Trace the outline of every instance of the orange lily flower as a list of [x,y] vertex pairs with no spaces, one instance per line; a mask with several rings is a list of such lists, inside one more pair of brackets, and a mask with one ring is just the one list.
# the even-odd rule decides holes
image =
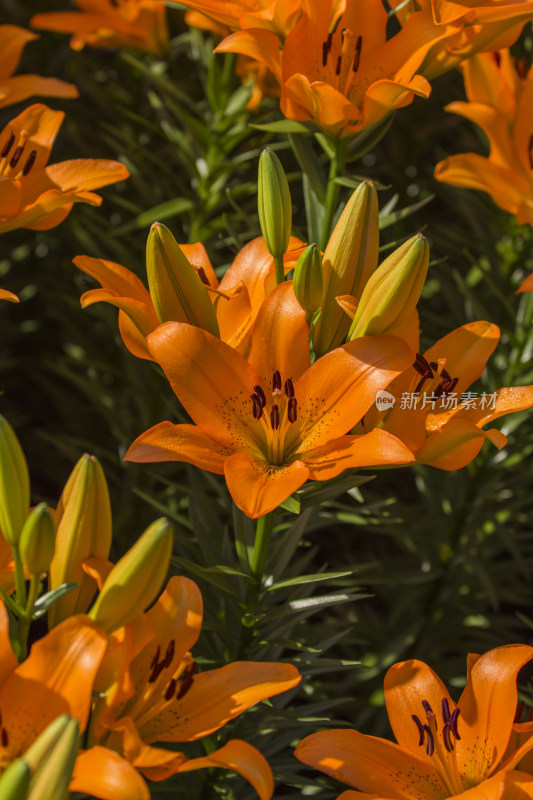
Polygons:
[[508,645],[491,650],[481,656],[469,656],[467,684],[456,706],[439,677],[423,661],[411,660],[392,665],[384,678],[385,697],[390,723],[398,744],[351,730],[331,730],[310,735],[299,744],[295,753],[300,760],[357,789],[343,792],[337,800],[361,800],[378,797],[394,800],[440,800],[450,797],[501,799],[507,797],[533,797],[533,776],[513,769],[529,745],[505,759],[506,750],[512,731],[517,702],[516,680],[520,668],[533,657],[533,648],[525,645]]
[[533,386],[503,388],[489,395],[467,391],[471,384],[481,376],[487,361],[498,344],[500,333],[498,327],[488,322],[480,321],[466,324],[446,335],[422,355],[418,353],[414,364],[389,386],[389,391],[395,400],[394,408],[379,413],[374,407],[364,420],[365,428],[380,424],[383,428],[399,437],[413,452],[417,461],[446,470],[454,470],[462,468],[476,457],[486,438],[500,449],[508,442],[502,432],[496,429],[483,430],[483,426],[504,414],[524,410],[533,406]]
[[152,357],[163,369],[173,389],[196,425],[161,422],[137,438],[126,455],[126,460],[142,462],[165,461],[184,461],[224,476],[235,504],[253,519],[274,510],[307,480],[327,480],[350,468],[410,463],[412,454],[399,439],[379,429],[362,436],[346,435],[374,402],[376,392],[386,387],[412,360],[411,350],[397,337],[364,337],[335,349],[310,366],[308,330],[303,309],[298,305],[290,281],[277,286],[264,302],[254,325],[248,359],[204,330],[182,323],[165,323],[146,339]]
[[[282,37],[286,36],[296,23],[302,12],[300,0],[242,0],[235,2],[224,0],[180,0],[180,5],[184,5],[206,16],[215,22],[234,30],[247,29],[259,29],[269,31]],[[188,24],[193,24],[187,19]],[[210,30],[215,30],[212,26]]]
[[189,759],[181,752],[152,746],[152,742],[191,742],[211,734],[258,702],[293,688],[300,682],[300,675],[294,666],[280,663],[236,662],[221,668],[198,673],[190,649],[197,640],[202,624],[202,598],[198,587],[188,578],[173,577],[155,605],[133,623],[115,633],[100,676],[101,689],[107,684],[106,697],[97,701],[89,738],[121,752],[129,761],[149,779],[159,781],[177,773],[209,767],[224,767],[239,773],[253,784],[262,800],[270,798],[273,787],[272,775],[267,762],[255,748],[243,741],[232,740],[208,756]]
[[[221,339],[242,352],[248,347],[251,329],[263,301],[276,285],[273,259],[267,249],[263,238],[259,237],[250,242],[239,253],[219,284],[205,249],[201,243],[180,246],[182,251],[197,271],[210,293],[214,303]],[[152,360],[145,338],[160,325],[149,291],[133,272],[116,263],[86,256],[78,256],[73,260],[76,266],[99,281],[103,288],[87,291],[81,298],[81,303],[84,308],[97,302],[107,302],[119,308],[119,328],[124,343],[130,352],[137,357]],[[284,260],[285,273],[294,268],[300,250],[301,242],[292,236]]]
[[391,5],[397,8],[396,15],[403,25],[412,13],[421,10],[431,11],[436,26],[454,26],[457,35],[445,41],[437,43],[430,51],[425,59],[422,71],[427,78],[431,79],[451,69],[480,52],[487,52],[509,47],[516,42],[524,26],[533,16],[533,2],[529,0],[503,0],[497,3],[490,0],[413,0],[406,5],[400,0],[393,0]]
[[46,230],[60,224],[67,216],[75,202],[83,202],[98,206],[103,199],[90,190],[126,179],[130,175],[125,166],[115,161],[96,159],[78,159],[65,161],[47,166],[50,152],[64,117],[63,112],[54,111],[43,104],[36,104],[27,108],[7,125],[0,135],[0,233],[23,227],[35,230]]
[[438,180],[458,186],[477,189],[487,192],[498,206],[516,215],[518,224],[528,223],[533,226],[533,161],[531,131],[533,123],[533,68],[526,72],[521,61],[517,65],[507,49],[498,53],[478,55],[465,63],[463,69],[468,102],[454,102],[446,106],[446,110],[463,116],[479,125],[487,135],[490,145],[490,155],[486,157],[473,153],[453,155],[436,165],[435,176]]
[[23,75],[13,76],[13,72],[16,70],[23,50],[27,43],[40,37],[20,27],[13,25],[0,25],[0,108],[25,100],[34,95],[53,97],[74,98],[78,96],[78,92],[75,86],[55,78],[47,78],[36,75]]
[[[34,644],[28,657],[19,665],[11,647],[9,636],[9,619],[4,605],[0,603],[0,773],[13,761],[24,753],[41,732],[58,716],[66,712],[77,720],[82,731],[86,728],[92,699],[92,687],[107,647],[107,638],[102,630],[85,617],[71,617]],[[114,752],[102,747],[96,747],[78,755],[70,787],[72,791],[84,792],[106,800],[149,800],[149,791],[143,779],[129,763]]]
[[273,33],[263,30],[238,31],[227,38],[216,48],[216,52],[236,52],[255,58],[269,67],[281,84],[281,110],[287,118],[299,121],[311,120],[323,130],[337,136],[351,135],[379,122],[389,113],[412,102],[415,95],[429,97],[431,86],[419,71],[428,51],[437,42],[455,34],[454,27],[435,26],[429,12],[414,13],[400,32],[387,41],[387,13],[380,0],[360,0],[346,5],[335,0],[302,0],[303,15],[288,35],[281,51],[279,39]]
[[110,47],[130,47],[160,57],[165,56],[169,48],[169,37],[164,3],[153,0],[75,0],[80,11],[54,12],[46,12],[35,15],[30,22],[32,27],[72,34],[70,45],[73,50],[80,50],[86,45],[97,48]]

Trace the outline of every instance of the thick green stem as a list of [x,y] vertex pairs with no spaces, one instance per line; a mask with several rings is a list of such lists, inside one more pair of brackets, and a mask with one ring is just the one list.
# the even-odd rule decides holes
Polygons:
[[15,570],[15,577],[16,599],[20,606],[25,607],[27,598],[26,591],[26,584],[24,574],[24,570],[18,545],[16,544],[12,546],[12,551]]
[[283,256],[274,256],[274,261],[276,281],[278,285],[284,282],[285,278],[284,267],[284,261]]
[[252,571],[259,584],[262,578],[266,561],[271,535],[273,528],[275,515],[273,511],[257,519],[255,541],[252,557]]
[[322,251],[325,249],[333,228],[334,218],[339,199],[340,185],[336,180],[342,173],[344,167],[345,155],[344,148],[338,140],[335,146],[335,153],[331,159],[326,194],[319,246]]
[[31,575],[29,591],[24,616],[19,621],[17,635],[19,646],[19,658],[24,659],[27,654],[27,646],[30,627],[35,604],[39,596],[41,588],[41,582],[37,576]]

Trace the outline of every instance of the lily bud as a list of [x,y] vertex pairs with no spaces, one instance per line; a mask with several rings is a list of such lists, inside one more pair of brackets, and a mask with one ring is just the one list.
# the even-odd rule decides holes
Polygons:
[[219,329],[214,308],[207,290],[196,270],[188,260],[170,231],[166,226],[156,222],[152,225],[147,242],[146,255],[149,290],[156,312],[161,322],[172,321],[184,322],[201,328],[218,337]]
[[280,161],[271,148],[266,148],[260,155],[258,177],[258,210],[261,229],[268,251],[275,258],[282,258],[288,247],[292,224],[292,208],[290,192],[286,176]]
[[29,475],[26,460],[18,439],[13,430],[5,418],[0,415],[0,529],[5,539],[12,545],[17,544],[28,513],[30,497]]
[[163,518],[150,525],[139,539],[111,570],[94,605],[88,615],[108,633],[132,621],[148,607],[159,593],[168,570],[173,544],[173,528],[167,519]]
[[[55,736],[55,742],[49,734],[49,728],[45,730],[42,736],[48,735],[49,748],[39,765],[28,796],[28,800],[66,800],[69,796],[69,786],[79,748],[79,726],[77,720],[64,715],[53,723]],[[24,759],[30,755],[31,747]]]
[[378,266],[379,242],[379,209],[376,189],[371,181],[364,181],[355,190],[343,211],[327,244],[323,259],[324,281],[324,290],[321,304],[322,312],[314,330],[313,341],[315,352],[320,356],[339,346],[345,339],[350,327],[350,320],[336,301],[337,297],[350,295],[357,300],[361,297],[364,287]]
[[296,298],[298,302],[305,312],[307,316],[312,316],[314,312],[320,308],[323,292],[324,283],[323,278],[322,256],[316,244],[310,244],[299,256],[293,275],[293,287]]
[[392,334],[415,310],[425,282],[429,261],[429,248],[426,237],[419,233],[395,250],[372,275],[365,287],[351,326],[348,337],[350,340],[367,335]]
[[96,457],[85,454],[77,463],[65,486],[57,508],[55,518],[57,529],[55,551],[50,568],[50,589],[57,589],[62,583],[77,582],[79,587],[57,600],[49,610],[49,624],[50,628],[69,616],[79,613],[86,613],[96,590],[96,581],[84,572],[82,565],[88,557],[97,556],[107,559],[111,545],[112,531],[112,521],[108,489],[103,471]]
[[20,550],[22,561],[30,575],[39,575],[48,572],[54,553],[56,532],[53,519],[45,503],[40,503],[29,515],[23,527],[20,539]]
[[30,779],[30,769],[23,759],[18,759],[9,765],[0,777],[0,797],[4,800],[26,800],[28,794]]

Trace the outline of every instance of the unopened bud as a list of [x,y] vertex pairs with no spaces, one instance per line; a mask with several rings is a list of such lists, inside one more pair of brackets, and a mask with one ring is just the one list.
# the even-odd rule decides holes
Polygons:
[[54,553],[56,532],[54,522],[46,504],[41,502],[29,515],[23,527],[20,539],[20,550],[22,561],[30,575],[39,575],[48,572]]
[[5,418],[0,415],[0,529],[5,539],[12,545],[18,543],[28,512],[30,496],[29,475],[26,460],[18,439],[13,430]]
[[[28,795],[28,800],[66,800],[69,796],[69,786],[79,748],[79,726],[77,720],[72,718],[67,715],[63,715],[41,734],[45,739],[41,748],[42,759],[39,764]],[[24,760],[36,760],[37,751],[32,753],[30,748]],[[39,738],[35,744],[39,746]]]
[[350,327],[350,320],[336,301],[336,297],[351,296],[357,300],[361,297],[364,287],[377,267],[379,250],[379,212],[376,188],[371,181],[363,181],[353,193],[342,213],[332,233],[325,250],[323,259],[324,281],[324,291],[321,304],[322,312],[314,331],[313,341],[315,352],[320,356],[339,346],[345,339]]
[[419,233],[395,250],[372,275],[365,287],[351,326],[348,337],[350,340],[367,335],[394,334],[395,330],[406,321],[415,310],[425,282],[429,261],[429,248],[426,237]]
[[271,148],[266,148],[260,155],[258,177],[258,210],[261,229],[268,251],[275,258],[282,258],[288,247],[292,224],[292,208],[290,192],[286,176],[280,161]]
[[30,769],[23,759],[18,759],[9,765],[0,777],[0,797],[4,800],[26,800],[28,794],[30,779]]
[[161,322],[171,321],[184,322],[201,328],[218,337],[219,330],[214,307],[206,287],[195,269],[188,260],[170,231],[166,226],[156,222],[152,226],[147,242],[146,255],[149,290],[157,314]]
[[294,270],[293,281],[293,289],[298,302],[307,315],[311,315],[320,308],[323,292],[323,288],[324,284],[323,279],[322,256],[316,244],[310,244],[300,255]]
[[55,515],[57,529],[55,551],[50,568],[50,589],[55,589],[65,583],[76,582],[79,587],[60,598],[51,607],[49,613],[49,627],[74,614],[86,612],[96,591],[96,581],[83,571],[83,562],[93,555],[107,559],[111,545],[112,523],[109,496],[105,475],[96,457],[85,454],[77,463],[64,488]]
[[95,603],[88,615],[108,633],[132,621],[148,607],[159,593],[168,570],[173,544],[173,529],[167,519],[163,518],[153,523],[123,557],[117,563],[110,572]]

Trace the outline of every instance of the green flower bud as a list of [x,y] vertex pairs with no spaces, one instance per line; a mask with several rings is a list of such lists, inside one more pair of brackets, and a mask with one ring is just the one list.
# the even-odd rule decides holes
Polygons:
[[13,430],[5,418],[0,415],[0,529],[5,539],[11,544],[17,544],[28,513],[30,497],[29,475],[26,460],[19,442]]
[[266,148],[260,155],[258,177],[258,210],[261,229],[268,250],[274,258],[282,258],[287,249],[292,225],[292,209],[290,191],[284,170],[278,158],[270,148]]
[[30,574],[38,576],[48,571],[54,554],[56,533],[53,519],[45,503],[40,503],[29,515],[24,525],[20,539],[20,550],[22,561]]
[[371,181],[364,181],[355,190],[343,211],[326,247],[323,259],[324,281],[324,291],[321,303],[322,312],[314,330],[313,341],[315,352],[320,356],[339,346],[345,339],[350,327],[350,320],[336,301],[337,297],[349,295],[359,300],[366,284],[378,265],[379,243],[379,209],[376,189]]
[[322,256],[316,244],[310,244],[299,256],[293,275],[293,287],[296,298],[307,315],[311,315],[320,308],[323,292],[324,283],[323,279]]
[[[67,800],[69,796],[69,787],[79,747],[79,726],[77,720],[63,715],[60,726],[57,719],[54,724],[55,741],[49,736],[50,747],[38,767],[28,795],[28,800]],[[42,735],[48,734],[48,728]]]
[[168,228],[157,222],[152,225],[147,243],[146,254],[149,291],[157,314],[161,322],[170,321],[184,322],[204,329],[218,337],[219,329],[214,307],[207,290],[195,268],[191,265]]
[[373,274],[366,285],[353,320],[348,336],[350,340],[367,335],[394,334],[395,330],[406,321],[415,310],[425,282],[429,261],[429,248],[426,238],[419,233],[394,251]]
[[27,800],[30,778],[30,769],[23,759],[18,759],[9,765],[0,777],[0,797],[4,800]]
[[95,603],[88,615],[108,633],[134,620],[151,604],[160,591],[168,570],[173,544],[173,529],[167,519],[163,518],[153,523],[123,557],[117,563],[110,572]]
[[104,473],[96,457],[85,454],[77,463],[64,488],[55,515],[57,529],[55,551],[50,567],[50,589],[55,589],[64,583],[77,582],[79,587],[57,600],[49,610],[49,624],[50,628],[69,616],[79,613],[85,613],[97,589],[95,580],[85,573],[82,566],[84,561],[92,555],[107,559],[111,545],[112,531],[112,521],[108,489]]

